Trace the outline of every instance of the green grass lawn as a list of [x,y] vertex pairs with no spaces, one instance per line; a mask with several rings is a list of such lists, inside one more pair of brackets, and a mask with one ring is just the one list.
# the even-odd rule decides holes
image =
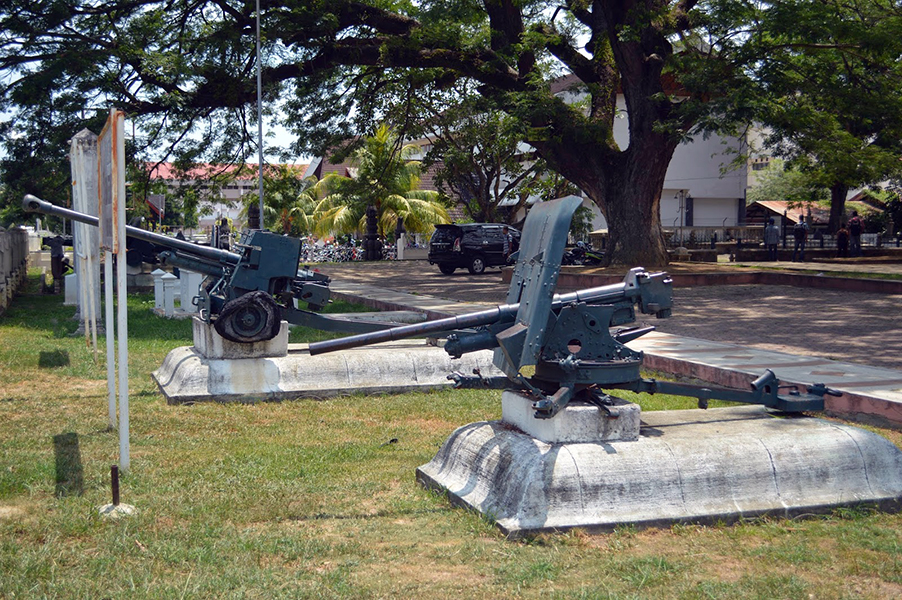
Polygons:
[[[107,402],[103,345],[96,365],[83,337],[70,337],[76,326],[60,297],[39,296],[31,287],[0,321],[0,598],[449,598],[902,598],[902,516],[849,509],[811,519],[754,521],[731,526],[678,526],[640,531],[624,528],[607,535],[568,534],[507,541],[487,520],[417,486],[413,470],[430,460],[446,437],[461,424],[500,417],[500,391],[455,391],[278,403],[168,406],[149,376],[171,348],[191,344],[190,322],[165,320],[150,314],[151,296],[129,297],[129,354],[132,469],[122,477],[122,501],[137,506],[138,515],[113,522],[99,518],[96,507],[109,502],[109,467],[118,460],[118,433],[107,430]],[[691,399],[640,399],[646,410],[693,406]],[[898,443],[899,433],[880,431]]]

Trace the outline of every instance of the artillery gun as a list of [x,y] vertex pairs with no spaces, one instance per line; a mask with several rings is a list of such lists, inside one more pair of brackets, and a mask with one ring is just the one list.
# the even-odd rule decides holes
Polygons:
[[[610,330],[636,321],[636,306],[643,313],[663,318],[672,316],[672,282],[666,273],[649,273],[640,268],[631,269],[621,283],[558,295],[554,294],[569,223],[581,199],[572,197],[535,205],[527,219],[521,240],[520,255],[513,275],[506,304],[480,312],[310,344],[311,355],[404,338],[459,331],[448,335],[444,348],[453,357],[478,350],[495,348],[493,364],[532,398],[535,418],[551,419],[573,400],[588,401],[616,417],[616,403],[603,389],[622,389],[648,393],[666,393],[699,398],[699,408],[706,408],[709,399],[758,404],[785,412],[818,411],[824,409],[824,394],[841,395],[819,383],[800,391],[795,386],[781,387],[770,369],[753,382],[749,391],[646,379],[639,374],[644,355],[625,346],[628,342],[654,330],[654,326]],[[450,376],[458,386],[482,385],[481,378],[454,373]],[[535,366],[535,373],[527,377],[523,368]]]
[[[305,268],[299,269],[301,245],[298,239],[259,230],[244,231],[235,252],[208,247],[133,227],[127,226],[125,235],[163,248],[156,255],[161,264],[203,273],[207,277],[194,301],[203,319],[212,324],[221,336],[233,342],[252,343],[273,339],[279,332],[283,318],[292,324],[307,326],[325,330],[350,332],[373,331],[389,326],[385,324],[332,319],[315,313],[330,300],[329,277]],[[56,206],[31,195],[26,195],[22,205],[26,211],[58,216],[94,226],[100,225],[97,217]],[[296,302],[305,302],[310,310],[297,309]]]

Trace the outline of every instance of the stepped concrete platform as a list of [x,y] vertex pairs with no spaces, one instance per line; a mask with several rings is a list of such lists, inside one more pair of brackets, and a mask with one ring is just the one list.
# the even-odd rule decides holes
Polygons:
[[580,443],[548,443],[523,432],[506,420],[468,424],[454,431],[431,462],[417,469],[417,478],[424,486],[445,492],[453,502],[473,509],[491,518],[506,535],[513,536],[578,528],[602,532],[620,525],[659,526],[677,522],[728,522],[764,515],[786,516],[822,512],[843,506],[866,504],[897,511],[902,499],[902,452],[884,437],[862,429],[810,417],[776,418],[761,407],[746,406],[705,410],[643,412],[639,437],[634,441],[615,440]]

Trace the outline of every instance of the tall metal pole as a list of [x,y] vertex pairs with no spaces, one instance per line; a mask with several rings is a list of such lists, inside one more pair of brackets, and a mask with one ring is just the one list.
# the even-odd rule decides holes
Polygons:
[[262,72],[261,49],[260,20],[260,0],[256,0],[256,38],[257,72],[257,105],[258,127],[258,186],[260,221],[260,229],[264,229],[264,204],[263,181],[263,129],[262,98]]

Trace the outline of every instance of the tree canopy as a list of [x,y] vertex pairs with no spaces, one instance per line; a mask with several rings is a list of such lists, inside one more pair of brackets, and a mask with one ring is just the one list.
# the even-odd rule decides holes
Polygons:
[[[765,13],[767,37],[759,42],[770,49],[755,66],[755,74],[763,92],[758,103],[760,119],[770,126],[765,142],[777,156],[786,158],[790,167],[805,172],[813,183],[831,191],[830,231],[837,230],[843,218],[846,195],[850,189],[902,175],[902,57],[901,12],[879,2],[813,3],[790,2],[776,5]],[[808,47],[818,47],[816,52],[799,51]]]
[[[770,53],[783,48],[797,56],[832,52],[836,62],[858,54],[875,58],[873,64],[897,59],[858,38],[828,39],[808,22],[854,20],[867,30],[879,11],[885,20],[897,19],[894,6],[866,0],[874,10],[860,11],[817,0],[746,3],[729,0],[564,1],[528,0],[427,0],[412,3],[369,0],[287,0],[262,4],[263,80],[266,106],[279,108],[298,141],[294,149],[316,152],[369,129],[373,122],[391,118],[404,132],[425,89],[439,96],[459,81],[471,82],[489,105],[515,119],[535,154],[594,200],[609,220],[608,258],[615,262],[653,267],[667,262],[659,214],[661,188],[672,153],[686,136],[753,120],[766,93],[756,71]],[[116,104],[134,117],[144,144],[170,144],[195,157],[210,151],[240,159],[252,151],[255,95],[254,2],[230,0],[115,0],[107,2],[56,0],[41,3],[7,0],[0,16],[0,69],[4,74],[2,109],[13,110],[15,126],[36,116],[40,98],[66,99],[68,110],[89,110]],[[629,122],[629,143],[621,149],[612,136],[618,93],[622,95]],[[562,77],[587,94],[584,102],[569,105],[556,95]],[[801,27],[800,38],[784,39],[772,32]]]

